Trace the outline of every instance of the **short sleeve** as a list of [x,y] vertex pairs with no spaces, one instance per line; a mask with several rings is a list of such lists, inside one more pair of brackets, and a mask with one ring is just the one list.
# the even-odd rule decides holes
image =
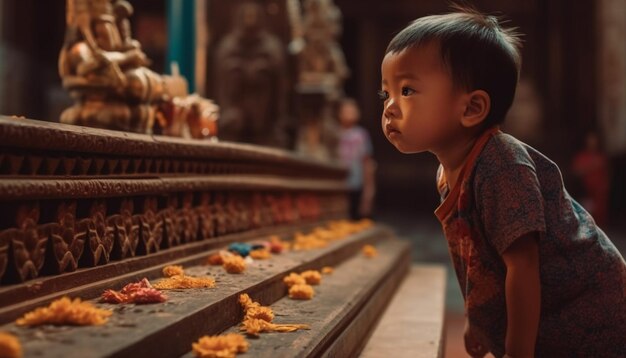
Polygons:
[[475,200],[487,241],[502,255],[513,242],[524,235],[535,232],[545,233],[545,220],[543,200],[541,189],[535,170],[531,165],[515,163],[497,168],[492,167],[483,172],[476,170],[474,180]]

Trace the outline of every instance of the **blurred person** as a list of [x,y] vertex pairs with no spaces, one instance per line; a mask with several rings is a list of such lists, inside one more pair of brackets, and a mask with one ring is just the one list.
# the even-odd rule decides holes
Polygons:
[[610,184],[609,173],[609,161],[607,155],[601,150],[598,136],[595,132],[587,133],[585,140],[585,147],[574,156],[572,166],[574,173],[580,178],[585,190],[585,195],[581,202],[590,212],[598,225],[605,226],[608,222],[608,208]]
[[349,171],[347,182],[350,192],[350,215],[352,219],[358,219],[366,217],[371,217],[375,192],[375,170],[376,164],[372,157],[373,150],[370,137],[366,129],[358,125],[360,118],[360,110],[355,100],[351,98],[344,98],[339,103],[337,115],[340,123],[340,127],[338,147],[338,157],[340,161]]

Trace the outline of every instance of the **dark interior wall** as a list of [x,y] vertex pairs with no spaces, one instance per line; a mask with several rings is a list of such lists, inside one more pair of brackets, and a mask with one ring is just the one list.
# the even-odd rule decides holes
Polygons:
[[558,0],[549,2],[539,1],[539,15],[544,34],[538,39],[545,42],[540,55],[542,60],[538,76],[547,97],[546,112],[550,120],[546,122],[547,130],[563,139],[556,144],[554,140],[546,144],[558,155],[563,152],[562,144],[570,151],[579,145],[584,132],[595,129],[597,121],[596,85],[597,87],[596,56],[595,7],[593,1],[570,1]]
[[65,25],[65,3],[60,1],[18,0],[2,0],[1,5],[3,9],[0,22],[2,38],[0,44],[3,48],[3,57],[0,61],[4,75],[2,79],[6,97],[0,101],[4,107],[0,109],[1,114],[21,115],[32,118],[44,118],[48,115],[47,110],[53,103],[55,94],[59,92],[60,84],[57,72],[57,62],[59,50],[63,41]]
[[[570,1],[566,0],[499,0],[470,0],[482,11],[501,13],[524,34],[522,77],[532,79],[543,104],[541,108],[543,120],[539,129],[537,146],[561,166],[568,186],[576,188],[568,169],[570,159],[584,133],[596,125],[595,13],[593,0]],[[421,16],[447,11],[447,1],[381,0],[335,0],[344,15],[344,33],[340,41],[353,74],[346,83],[346,93],[356,98],[362,107],[363,125],[370,130],[379,167],[379,188],[378,203],[383,211],[392,205],[418,210],[431,210],[438,203],[433,183],[437,161],[429,154],[407,156],[398,153],[383,137],[378,126],[382,107],[376,95],[380,80],[380,64],[387,42],[411,20]],[[57,72],[57,59],[63,40],[65,24],[65,0],[1,0],[2,11],[0,20],[3,54],[0,63],[3,85],[8,88],[1,102],[0,113],[22,115],[37,119],[56,121],[61,110],[71,102],[61,87]],[[166,39],[165,0],[132,0],[136,12],[132,25],[145,45],[149,41],[146,33],[159,34],[160,42],[145,50],[154,61],[153,70],[164,72],[164,56]],[[232,10],[239,1],[211,0],[209,4],[210,39],[209,58],[216,43],[231,28]],[[268,11],[270,27],[287,42],[289,33],[284,17],[284,0],[258,0]],[[211,97],[211,77],[207,94]],[[209,62],[207,74],[213,66]]]

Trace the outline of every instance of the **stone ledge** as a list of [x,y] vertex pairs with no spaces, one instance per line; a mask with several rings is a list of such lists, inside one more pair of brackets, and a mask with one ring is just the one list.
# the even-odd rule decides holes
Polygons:
[[[22,342],[25,356],[68,357],[125,357],[136,356],[167,357],[180,356],[189,350],[192,342],[202,335],[219,333],[241,321],[242,311],[238,301],[239,294],[246,292],[263,304],[268,305],[286,296],[287,290],[281,279],[290,272],[321,268],[328,265],[334,266],[360,253],[363,244],[375,244],[384,240],[395,241],[379,230],[368,230],[339,241],[331,242],[329,246],[318,250],[290,252],[282,255],[275,255],[271,260],[257,261],[241,275],[227,275],[221,267],[196,265],[208,256],[208,252],[153,266],[142,271],[56,293],[53,296],[69,295],[73,297],[94,298],[106,288],[117,288],[142,276],[152,279],[161,277],[160,270],[166,264],[186,264],[186,273],[198,276],[208,274],[216,278],[217,287],[212,289],[180,290],[166,291],[170,299],[165,303],[141,306],[131,305],[123,306],[96,304],[101,307],[114,309],[114,314],[106,325],[94,327],[63,327],[45,326],[35,329],[18,327],[11,323],[0,328],[16,334]],[[408,257],[408,245],[404,244],[405,251]],[[52,300],[52,295],[45,298]]]
[[[288,333],[262,333],[258,339],[248,338],[250,345],[249,351],[242,358],[247,356],[265,358],[314,357],[356,357],[366,340],[371,329],[393,295],[405,275],[410,264],[410,246],[407,242],[399,240],[385,240],[376,245],[378,256],[372,259],[366,258],[359,252],[347,261],[336,267],[332,275],[323,276],[321,285],[315,287],[316,294],[311,301],[296,301],[285,297],[270,306],[276,314],[275,323],[309,324],[312,329]],[[239,332],[239,324],[228,329],[225,333]],[[192,358],[193,354],[187,353],[184,358]]]
[[413,265],[381,319],[361,355],[362,358],[392,357],[397,358],[420,358],[443,357],[444,345],[444,319],[445,305],[446,271],[444,267],[439,265],[427,265]]
[[[33,165],[40,165],[45,158],[48,166],[59,166],[59,160],[64,163],[59,168],[60,172],[70,175],[81,170],[64,171],[63,166],[76,166],[75,160],[89,159],[89,163],[81,163],[93,169],[96,162],[100,162],[95,174],[116,175],[115,171],[124,167],[126,171],[129,165],[135,166],[134,172],[177,172],[184,174],[199,170],[203,173],[219,171],[223,168],[244,165],[237,174],[246,174],[251,170],[266,173],[280,173],[289,176],[343,180],[348,173],[339,164],[331,164],[282,150],[247,144],[227,142],[211,142],[170,137],[132,133],[25,119],[17,119],[0,116],[0,163],[5,155],[11,157],[6,160],[10,174],[29,174]],[[155,162],[166,159],[167,168],[150,168]],[[55,174],[42,169],[39,174]],[[100,172],[105,167],[106,173]]]

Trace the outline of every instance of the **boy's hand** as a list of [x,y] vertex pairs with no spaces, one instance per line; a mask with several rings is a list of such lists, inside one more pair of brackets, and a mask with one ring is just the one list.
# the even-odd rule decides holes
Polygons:
[[489,351],[487,344],[487,340],[484,334],[479,330],[475,328],[470,325],[468,320],[466,318],[465,327],[464,338],[465,344],[465,348],[468,353],[473,358],[479,357],[481,358],[485,356]]

